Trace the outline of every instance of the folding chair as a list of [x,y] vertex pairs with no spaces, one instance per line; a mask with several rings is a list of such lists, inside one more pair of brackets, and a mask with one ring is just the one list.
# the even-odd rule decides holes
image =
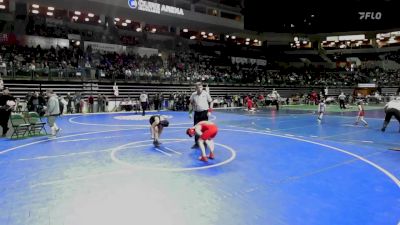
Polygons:
[[39,136],[41,132],[43,129],[44,131],[47,136],[47,132],[45,128],[46,122],[43,122],[41,119],[41,118],[37,112],[29,112],[28,115],[28,121],[30,125],[30,128],[29,133],[34,135],[38,134]]
[[24,137],[27,132],[29,132],[30,128],[30,124],[28,124],[22,116],[23,115],[17,114],[12,114],[11,117],[11,123],[13,128],[13,132],[11,137],[12,139],[14,135],[16,135],[18,139],[20,135],[21,136]]

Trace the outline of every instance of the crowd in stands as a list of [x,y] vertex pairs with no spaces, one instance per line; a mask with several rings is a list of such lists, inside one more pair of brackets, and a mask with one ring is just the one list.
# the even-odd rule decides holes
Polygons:
[[392,60],[398,63],[400,63],[400,50],[396,50],[398,51],[391,52],[385,55],[385,59]]
[[352,71],[333,71],[306,69],[269,70],[268,65],[264,66],[253,64],[233,64],[227,57],[209,56],[201,54],[192,50],[178,51],[163,58],[159,55],[147,56],[141,56],[133,54],[101,53],[95,52],[88,48],[84,51],[82,47],[74,46],[68,48],[54,47],[45,50],[39,46],[31,47],[15,45],[11,46],[2,45],[0,56],[0,76],[10,75],[19,76],[46,77],[50,75],[62,78],[65,77],[88,76],[92,73],[91,78],[138,80],[183,81],[202,81],[208,83],[236,83],[270,85],[284,85],[353,86],[359,83],[376,83],[380,85],[400,85],[400,70],[386,71],[378,68],[358,69]]

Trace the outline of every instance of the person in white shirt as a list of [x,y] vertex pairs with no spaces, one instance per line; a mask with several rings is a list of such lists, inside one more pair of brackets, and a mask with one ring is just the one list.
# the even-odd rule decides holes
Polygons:
[[272,105],[276,105],[276,110],[279,111],[279,103],[280,97],[279,93],[275,90],[275,87],[270,95],[272,101]]
[[57,117],[60,116],[61,112],[60,111],[60,106],[59,102],[58,97],[53,91],[53,90],[50,89],[46,91],[46,93],[49,99],[47,103],[46,112],[48,123],[51,129],[51,134],[54,138],[61,129],[57,126],[56,121]]
[[148,96],[145,91],[143,91],[139,98],[140,100],[141,105],[142,109],[142,116],[145,116],[145,110],[147,109],[148,105]]
[[[392,117],[395,116],[395,117],[399,122],[400,125],[400,97],[398,97],[394,100],[393,100],[386,104],[386,105],[384,108],[386,114],[382,129],[380,130],[384,133]],[[400,128],[399,131],[400,133]]]
[[[192,94],[190,98],[189,112],[191,119],[192,117],[192,113],[194,110],[194,125],[195,125],[202,121],[208,121],[209,117],[210,116],[213,109],[213,101],[210,95],[207,91],[203,90],[203,86],[201,82],[197,82],[199,83],[196,83],[196,91],[192,93]],[[193,148],[197,148],[199,147],[198,142],[199,136],[195,134],[195,144],[191,147]]]
[[338,97],[340,105],[340,109],[346,109],[345,102],[346,96],[342,91],[341,93]]
[[3,76],[7,76],[7,68],[6,64],[2,59],[0,56],[0,77]]
[[130,78],[129,79],[132,77],[132,73],[130,69],[129,68],[125,70],[125,74],[126,78]]
[[378,91],[376,92],[375,93],[375,97],[374,95],[375,99],[376,104],[379,104],[381,100],[381,97]]
[[324,100],[321,100],[318,106],[318,117],[317,119],[318,123],[321,123],[325,112],[326,111],[326,107],[325,102]]

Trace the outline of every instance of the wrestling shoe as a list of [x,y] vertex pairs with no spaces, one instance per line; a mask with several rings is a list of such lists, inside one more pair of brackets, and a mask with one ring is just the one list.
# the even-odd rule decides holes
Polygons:
[[160,147],[160,145],[160,144],[162,144],[157,141],[153,141],[153,145],[156,147]]
[[211,152],[208,157],[210,159],[214,159],[215,157],[214,153]]
[[200,159],[199,160],[204,162],[208,162],[208,160],[206,156],[202,156],[198,158]]

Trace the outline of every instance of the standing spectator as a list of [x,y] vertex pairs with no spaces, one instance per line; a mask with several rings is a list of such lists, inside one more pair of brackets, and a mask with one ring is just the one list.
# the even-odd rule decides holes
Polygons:
[[94,99],[92,95],[90,95],[88,99],[89,107],[89,113],[93,113],[94,105]]
[[324,99],[326,99],[329,93],[329,91],[328,87],[325,87],[323,94],[324,92]]
[[348,100],[349,104],[352,104],[353,103],[353,99],[354,99],[352,95],[349,95],[349,99]]
[[61,96],[58,98],[59,102],[60,112],[60,117],[63,113],[64,114],[65,105],[67,105],[67,101],[64,99],[65,98]]
[[[199,122],[204,121],[208,121],[208,119],[211,113],[213,108],[212,99],[209,93],[204,90],[203,91],[203,87],[202,83],[198,82],[197,84],[196,82],[196,91],[191,94],[190,101],[191,108],[189,112],[191,118],[192,116],[192,111],[194,111],[194,125],[197,125]],[[198,143],[199,137],[198,135],[195,135],[195,144],[191,147],[193,148],[197,148],[199,147]]]
[[158,111],[160,110],[160,97],[158,93],[156,93],[154,97],[154,109]]
[[125,71],[125,78],[127,79],[131,79],[132,77],[132,72],[128,67]]
[[[0,57],[0,77],[7,76],[7,68],[6,64],[3,60],[1,56]],[[3,89],[2,87],[1,89]]]
[[[383,126],[381,130],[383,132],[385,132],[386,128],[388,125],[392,117],[395,116],[395,117],[399,122],[400,125],[400,97],[398,97],[394,100],[393,100],[386,104],[386,105],[384,108],[386,114],[385,119]],[[400,133],[400,128],[399,131]]]
[[313,103],[311,104],[316,105],[318,101],[318,96],[317,92],[316,92],[313,90],[310,95],[310,103]]
[[227,93],[224,98],[227,105],[227,107],[231,107],[231,95],[230,97]]
[[381,97],[379,92],[377,90],[375,93],[375,97],[374,95],[376,104],[379,104],[381,100]]
[[29,100],[27,104],[28,106],[28,111],[35,112],[36,112],[41,116],[43,116],[45,112],[44,111],[44,107],[46,104],[45,100],[42,95],[40,95],[35,91]]
[[75,95],[74,99],[75,105],[75,109],[76,113],[81,113],[81,99],[82,97],[80,93],[78,91]]
[[2,128],[2,137],[5,137],[9,129],[8,126],[8,122],[10,118],[12,109],[9,104],[6,104],[10,101],[11,101],[15,102],[15,98],[12,96],[11,96],[8,88],[4,88],[3,93],[0,97],[0,125]]
[[340,105],[340,109],[346,109],[345,102],[346,96],[343,91],[342,93],[341,91],[341,93],[338,97]]
[[109,100],[107,96],[103,95],[102,94],[104,105],[103,111],[106,112],[108,112]]
[[73,97],[69,94],[71,93],[68,93],[66,98],[68,99],[66,99],[67,103],[67,113],[68,113],[72,114],[73,112]]
[[48,123],[51,129],[51,133],[52,137],[55,137],[60,130],[57,125],[56,122],[57,117],[60,115],[60,107],[58,98],[56,94],[50,89],[46,92],[49,99],[47,105],[47,109]]
[[39,97],[38,99],[39,94],[35,91],[29,99],[27,103],[27,108],[29,112],[38,112],[39,104]]
[[97,103],[98,101],[98,109],[97,111],[99,112],[103,112],[104,104],[104,100],[101,94],[98,94]]
[[83,110],[85,107],[85,102],[84,98],[81,98],[80,101],[79,105],[79,109],[81,113],[84,113],[84,110]]
[[159,94],[160,104],[160,109],[162,110],[166,108],[164,108],[165,106],[165,101],[164,103],[165,98],[164,100],[164,95],[162,92]]
[[141,105],[142,109],[142,116],[145,116],[145,110],[147,109],[148,103],[148,96],[145,91],[143,91],[139,98],[140,100]]
[[31,76],[32,78],[37,77],[38,77],[36,73],[36,67],[34,59],[30,64],[29,66],[29,70],[31,74]]

